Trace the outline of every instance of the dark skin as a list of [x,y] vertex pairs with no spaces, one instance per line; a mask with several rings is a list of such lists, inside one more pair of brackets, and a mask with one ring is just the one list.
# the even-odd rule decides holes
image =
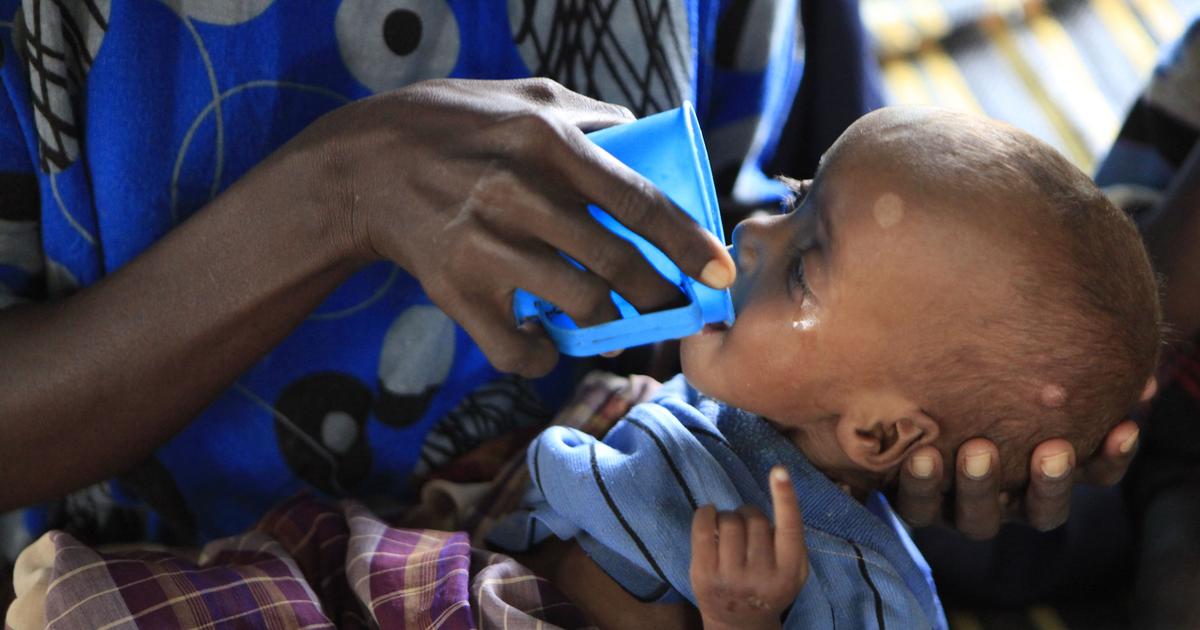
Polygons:
[[[982,540],[994,537],[1004,521],[1023,521],[1042,531],[1052,530],[1066,522],[1069,512],[1071,488],[1077,483],[1112,485],[1121,480],[1136,451],[1138,428],[1132,420],[1125,420],[1112,429],[1104,439],[1099,454],[1079,467],[1073,447],[1064,439],[1051,439],[1038,445],[1031,454],[1028,485],[1023,496],[1015,499],[1000,489],[998,449],[991,441],[981,438],[970,439],[958,448],[955,459],[952,502],[944,497],[951,488],[940,453],[933,447],[924,447],[913,454],[901,471],[894,506],[902,518],[916,527],[950,523],[968,538]],[[967,472],[967,457],[986,454],[990,462],[989,473],[975,478]],[[1044,467],[1046,460],[1067,453],[1068,468],[1061,476],[1048,475]],[[932,474],[923,478],[914,473],[914,459],[923,456],[932,458]]]
[[[429,81],[353,103],[325,115],[128,265],[66,299],[0,310],[0,347],[4,347],[0,393],[0,511],[33,504],[119,474],[172,437],[251,365],[278,343],[345,279],[368,262],[391,259],[416,277],[434,302],[468,331],[497,369],[533,377],[548,372],[559,358],[553,344],[535,325],[513,326],[511,292],[521,287],[556,303],[581,324],[601,323],[617,315],[607,295],[611,287],[643,311],[673,302],[679,295],[630,246],[593,222],[586,213],[587,202],[598,204],[656,244],[687,274],[719,289],[733,282],[734,266],[722,244],[699,228],[642,178],[587,142],[583,132],[632,120],[629,110],[583,97],[544,79],[502,82]],[[976,535],[995,531],[1000,523],[996,488],[965,478],[959,466],[956,504],[964,507],[956,527]],[[928,480],[902,475],[899,511],[916,522],[939,511],[943,490],[940,459]],[[1031,522],[1043,528],[1067,513],[1069,476],[1052,484],[1032,483],[1030,491],[1049,498],[1052,520],[1031,511]],[[1106,441],[1104,454],[1088,466],[1123,474],[1130,457],[1109,449],[1120,427]],[[567,253],[591,270],[585,273],[565,263],[555,250]]]
[[[498,369],[530,376],[546,373],[558,359],[554,345],[538,329],[513,326],[510,295],[519,285],[553,300],[582,321],[592,322],[616,315],[608,297],[610,284],[641,308],[672,301],[677,292],[627,245],[587,218],[586,202],[601,204],[665,250],[689,275],[732,279],[733,266],[724,248],[640,177],[586,141],[582,131],[633,120],[626,109],[587,99],[542,79],[507,83],[454,81],[425,83],[351,104],[321,118],[129,265],[69,298],[54,303],[30,305],[0,313],[0,346],[5,350],[0,375],[0,511],[48,499],[118,473],[170,438],[249,366],[275,345],[348,276],[368,262],[391,258],[417,277],[434,302],[469,331]],[[554,249],[566,250],[598,273],[584,274],[557,258]],[[702,271],[714,259],[716,271]]]

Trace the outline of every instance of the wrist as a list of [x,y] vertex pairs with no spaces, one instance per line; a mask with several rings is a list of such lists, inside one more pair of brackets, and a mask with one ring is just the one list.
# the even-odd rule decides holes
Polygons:
[[308,226],[306,232],[329,261],[338,264],[352,264],[359,266],[382,258],[370,244],[367,230],[360,220],[362,213],[358,211],[359,196],[354,190],[351,165],[340,142],[322,142],[308,148],[301,157],[303,164],[299,167],[305,175],[302,180],[304,212]]
[[304,258],[300,265],[316,271],[344,268],[356,269],[380,258],[363,245],[354,224],[355,194],[350,183],[347,163],[335,143],[310,140],[306,131],[266,159],[251,177],[263,179],[263,186],[251,186],[257,207],[272,216],[266,220],[277,227],[280,248]]

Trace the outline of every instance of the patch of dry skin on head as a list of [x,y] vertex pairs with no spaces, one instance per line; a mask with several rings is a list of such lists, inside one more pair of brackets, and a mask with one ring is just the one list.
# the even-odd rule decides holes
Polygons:
[[890,191],[879,196],[875,201],[872,207],[872,214],[877,224],[881,227],[886,229],[894,226],[898,224],[903,220],[905,211],[904,200],[897,194]]
[[1062,386],[1055,384],[1048,384],[1043,387],[1040,393],[1039,402],[1044,406],[1052,409],[1061,407],[1067,401],[1067,393]]

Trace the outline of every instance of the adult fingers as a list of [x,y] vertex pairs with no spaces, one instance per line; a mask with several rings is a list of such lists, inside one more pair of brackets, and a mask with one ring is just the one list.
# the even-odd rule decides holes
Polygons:
[[534,246],[526,250],[512,261],[510,269],[520,279],[517,283],[520,287],[556,305],[565,312],[580,326],[588,326],[619,319],[619,312],[611,300],[609,285],[601,279],[572,265],[548,247]]
[[[602,226],[581,208],[569,208],[569,202],[555,201],[550,198],[558,195],[533,194],[531,189],[528,194],[519,195],[520,203],[533,216],[523,221],[524,225],[508,228],[528,230],[548,244],[570,256],[604,281],[642,312],[650,312],[683,297],[680,290],[658,273],[633,244]],[[517,221],[518,212],[511,212],[509,221]]]
[[1071,473],[1075,465],[1075,453],[1071,443],[1059,437],[1040,443],[1033,451],[1030,458],[1029,483],[1025,497],[1025,516],[1028,523],[1039,530],[1046,531],[1056,528],[1064,523],[1069,515],[1071,492],[1074,482]]
[[1082,480],[1088,483],[1100,485],[1113,485],[1122,479],[1136,453],[1139,437],[1139,430],[1137,424],[1131,420],[1125,420],[1114,427],[1106,436],[1097,455],[1082,465]]
[[959,448],[957,457],[955,491],[955,527],[968,538],[979,540],[993,538],[1000,528],[1002,515],[999,494],[997,465],[999,461],[998,450],[991,441],[980,438],[975,438],[964,443]]
[[536,321],[525,322],[519,326],[514,325],[512,313],[512,293],[507,292],[507,301],[502,299],[499,303],[490,303],[482,294],[474,299],[459,295],[446,299],[439,299],[431,295],[449,316],[458,322],[475,341],[493,366],[501,372],[513,373],[532,378],[543,376],[553,368],[558,359],[558,352],[556,347]]
[[691,568],[692,582],[696,582],[698,577],[708,579],[715,575],[718,567],[717,513],[713,505],[706,505],[700,507],[694,514],[691,532],[691,545],[692,549]]
[[735,577],[745,565],[746,553],[745,525],[740,515],[736,512],[727,512],[719,512],[717,516],[718,538],[718,556],[721,573],[726,577]]
[[[467,331],[497,370],[529,377],[542,376],[550,371],[558,360],[557,348],[535,320],[516,325],[513,314],[513,290],[524,272],[536,268],[538,273],[549,274],[550,283],[566,284],[538,263],[557,263],[546,247],[541,252],[536,245],[510,243],[486,230],[475,230],[455,240],[453,249],[447,251],[440,269],[441,282],[422,283],[432,300]],[[600,294],[607,298],[607,289],[599,289]],[[480,269],[490,270],[488,274],[480,273]],[[556,268],[564,274],[570,270]]]
[[898,514],[911,525],[919,527],[932,525],[938,522],[941,513],[943,500],[943,459],[937,448],[930,446],[926,446],[915,450],[902,468],[900,474],[896,506]]
[[775,467],[771,470],[769,485],[771,490],[772,502],[775,524],[775,563],[778,570],[794,575],[802,582],[807,577],[807,549],[805,543],[803,521],[797,497],[789,475],[783,467]]
[[657,246],[686,274],[713,288],[725,288],[733,283],[736,273],[734,264],[723,244],[675,205],[646,179],[589,141],[576,129],[564,133],[563,151],[554,158],[560,172],[572,187],[588,201],[604,209],[616,219]]
[[633,121],[637,118],[626,107],[594,99],[570,90],[548,78],[536,77],[506,82],[511,83],[513,92],[543,111],[548,110],[581,130],[588,131]]

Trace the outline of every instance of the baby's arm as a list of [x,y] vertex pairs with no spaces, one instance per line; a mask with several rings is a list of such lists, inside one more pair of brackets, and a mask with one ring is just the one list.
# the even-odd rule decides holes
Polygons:
[[773,533],[770,521],[757,508],[743,505],[738,511],[717,513],[713,506],[703,506],[695,513],[692,529],[692,556],[690,576],[705,630],[746,629],[776,629],[781,627],[780,617],[796,598],[808,577],[808,565],[801,514],[795,492],[788,475],[783,468],[776,467],[770,472],[770,486],[776,523]]

